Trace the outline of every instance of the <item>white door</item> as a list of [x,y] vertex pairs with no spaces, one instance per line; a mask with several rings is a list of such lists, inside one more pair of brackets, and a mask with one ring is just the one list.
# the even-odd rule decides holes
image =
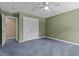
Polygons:
[[37,19],[27,17],[23,17],[23,40],[25,41],[35,39],[39,37],[39,20]]
[[6,23],[5,20],[6,16],[2,13],[2,46],[4,46],[6,42],[6,32],[5,34],[6,31],[5,27]]

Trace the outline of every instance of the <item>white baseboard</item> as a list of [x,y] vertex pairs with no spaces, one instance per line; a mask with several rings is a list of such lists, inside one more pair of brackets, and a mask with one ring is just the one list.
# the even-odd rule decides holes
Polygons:
[[13,37],[11,38],[5,38],[8,39],[15,39],[17,37]]
[[[59,41],[64,42],[69,44],[78,45],[79,47],[79,44],[77,43],[72,42],[64,40],[51,37],[45,36],[40,37],[36,38],[36,39],[43,38],[47,37],[48,38]],[[19,43],[25,42],[27,40],[21,40],[23,41],[19,41]],[[33,40],[32,38],[31,40]],[[28,39],[27,41],[29,41]],[[35,40],[35,39],[34,39],[34,40]]]
[[38,37],[40,38],[44,38],[48,36],[41,36],[43,37]]
[[79,44],[77,43],[72,42],[60,39],[50,37],[46,36],[48,38],[59,41],[64,42],[70,44],[78,45],[79,47]]
[[21,43],[27,41],[38,39],[46,37],[47,36],[43,36],[41,37],[35,38],[35,39],[23,40],[19,41],[19,43]]

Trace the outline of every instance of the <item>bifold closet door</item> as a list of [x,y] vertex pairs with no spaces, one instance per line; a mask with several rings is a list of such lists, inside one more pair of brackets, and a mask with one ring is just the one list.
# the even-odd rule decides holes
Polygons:
[[23,40],[25,41],[35,39],[39,37],[39,20],[37,19],[27,17],[23,17]]

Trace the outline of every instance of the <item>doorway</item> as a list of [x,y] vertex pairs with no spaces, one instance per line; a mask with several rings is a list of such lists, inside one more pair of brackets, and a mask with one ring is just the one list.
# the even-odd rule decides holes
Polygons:
[[16,18],[11,16],[6,16],[6,39],[14,39],[12,38],[16,39]]
[[16,41],[20,41],[18,39],[18,17],[8,16],[3,13],[1,15],[1,28],[2,26],[1,33],[2,34],[1,37],[3,39],[0,40],[2,48],[5,44],[7,39],[11,39],[15,38]]
[[13,39],[14,38],[17,42],[18,38],[18,21],[17,17],[8,16],[2,13],[2,41],[0,42],[2,42],[1,46],[3,47],[5,44],[7,39]]

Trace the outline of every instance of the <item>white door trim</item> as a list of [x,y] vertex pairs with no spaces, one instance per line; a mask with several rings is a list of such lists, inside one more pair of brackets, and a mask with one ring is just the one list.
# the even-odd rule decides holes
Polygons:
[[3,12],[2,14],[2,42],[1,46],[3,47],[5,45],[6,41],[6,37],[5,30],[6,32],[5,27],[5,16]]

